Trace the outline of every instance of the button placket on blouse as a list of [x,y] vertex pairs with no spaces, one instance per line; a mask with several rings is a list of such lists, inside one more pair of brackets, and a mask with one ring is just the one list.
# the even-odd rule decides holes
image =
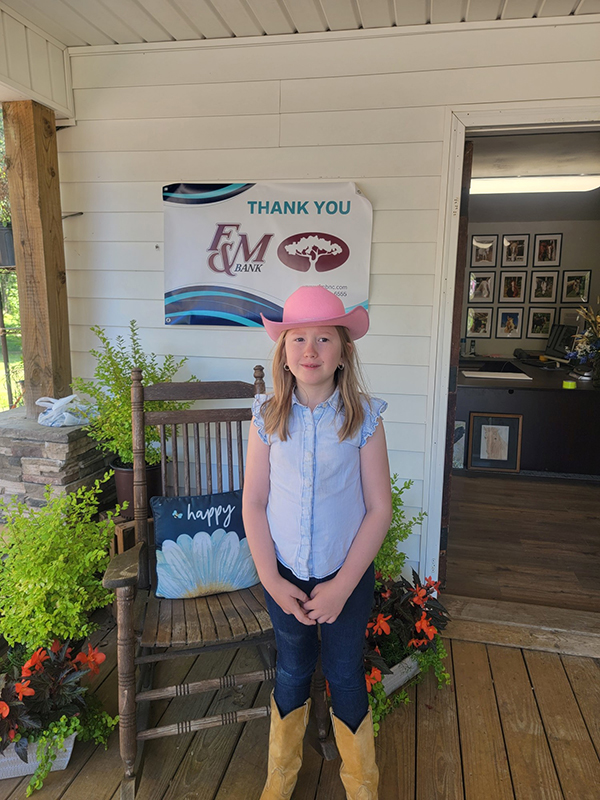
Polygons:
[[301,541],[299,551],[299,565],[307,578],[310,573],[312,554],[312,514],[314,499],[314,452],[315,442],[313,414],[309,408],[301,405],[295,407],[301,409],[301,414],[304,431],[303,444],[303,460],[301,468],[302,482]]

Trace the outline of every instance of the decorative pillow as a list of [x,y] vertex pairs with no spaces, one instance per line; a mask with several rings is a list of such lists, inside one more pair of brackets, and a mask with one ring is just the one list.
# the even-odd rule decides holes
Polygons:
[[157,568],[157,596],[170,599],[195,597],[246,588],[260,582],[251,556],[242,521],[242,492],[237,491],[208,495],[172,497],[154,497],[150,500],[154,521]]

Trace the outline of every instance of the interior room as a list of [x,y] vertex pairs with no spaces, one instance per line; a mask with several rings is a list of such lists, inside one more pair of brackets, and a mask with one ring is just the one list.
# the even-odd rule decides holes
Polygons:
[[599,387],[589,365],[569,355],[577,350],[577,335],[590,327],[578,309],[590,306],[597,315],[600,287],[600,133],[593,131],[474,137],[471,190],[469,199],[467,256],[462,290],[461,351],[458,372],[446,589],[456,595],[600,611],[600,594],[597,577],[600,572],[599,513],[600,456]]

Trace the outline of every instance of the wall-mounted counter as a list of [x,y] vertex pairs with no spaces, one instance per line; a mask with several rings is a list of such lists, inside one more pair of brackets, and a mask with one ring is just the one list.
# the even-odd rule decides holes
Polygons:
[[600,475],[600,390],[593,389],[590,381],[577,381],[577,389],[562,389],[563,380],[569,379],[570,367],[548,370],[514,361],[510,361],[532,380],[464,377],[463,370],[471,371],[487,359],[463,359],[459,365],[456,420],[465,421],[469,431],[469,415],[473,412],[496,414],[523,414],[521,457],[521,470],[588,475]]

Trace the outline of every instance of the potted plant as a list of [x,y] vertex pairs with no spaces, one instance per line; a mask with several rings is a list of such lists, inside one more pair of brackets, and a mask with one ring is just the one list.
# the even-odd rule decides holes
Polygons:
[[[109,562],[108,550],[114,534],[113,516],[119,513],[119,508],[98,520],[99,496],[104,482],[111,477],[108,472],[102,480],[71,494],[52,496],[52,486],[47,486],[45,494],[46,505],[34,510],[14,498],[9,502],[0,499],[0,509],[6,522],[0,546],[0,628],[10,648],[0,667],[0,753],[11,747],[18,758],[28,760],[31,742],[35,742],[39,763],[31,785],[37,789],[68,736],[78,735],[105,742],[116,721],[102,711],[97,701],[80,682],[84,675],[97,670],[105,657],[84,641],[97,626],[90,618],[90,613],[110,603],[113,595],[102,587],[101,577]],[[0,778],[4,761],[0,758]]]
[[22,645],[12,649],[0,665],[0,754],[0,779],[32,774],[26,794],[42,787],[44,779],[51,770],[64,769],[68,764],[76,737],[107,746],[108,739],[119,720],[103,711],[99,700],[81,682],[83,677],[91,672],[97,674],[106,656],[90,645],[82,649],[81,644],[61,643],[56,639],[50,648],[40,647],[28,656],[29,651]]
[[[117,492],[117,500],[121,504],[127,503],[129,511],[123,515],[131,519],[133,511],[133,450],[131,420],[132,415],[131,398],[131,373],[133,368],[141,368],[144,385],[171,381],[187,360],[186,356],[177,361],[172,355],[165,356],[162,364],[158,364],[158,356],[145,351],[141,343],[136,321],[131,319],[128,343],[123,336],[117,336],[113,345],[104,330],[97,326],[90,328],[100,341],[101,349],[89,351],[97,360],[93,379],[88,381],[76,376],[72,385],[74,390],[84,393],[92,398],[94,409],[90,412],[89,423],[86,428],[103,452],[114,453],[117,459],[110,466],[114,470]],[[156,428],[147,425],[145,429],[148,497],[160,493],[160,467],[159,434]],[[166,401],[154,401],[146,404],[146,411],[158,411],[190,408],[191,403]],[[192,375],[188,381],[198,380]]]
[[588,364],[592,371],[592,385],[596,388],[600,388],[600,314],[595,313],[592,306],[578,308],[578,314],[584,320],[585,326],[584,331],[574,337],[573,351],[568,354],[568,358],[573,362],[579,364]]
[[406,481],[401,488],[397,484],[397,474],[392,477],[392,498],[393,514],[391,526],[375,561],[376,577],[375,602],[365,637],[365,674],[376,735],[379,729],[380,720],[400,704],[408,702],[408,695],[405,689],[392,695],[399,687],[433,667],[440,686],[450,681],[442,660],[447,656],[439,632],[445,628],[448,618],[446,610],[433,595],[439,591],[439,583],[427,578],[423,584],[414,570],[412,583],[400,575],[407,557],[399,549],[399,544],[407,538],[415,525],[421,524],[425,516],[423,511],[408,521],[405,517],[402,494],[412,485],[412,481]]

